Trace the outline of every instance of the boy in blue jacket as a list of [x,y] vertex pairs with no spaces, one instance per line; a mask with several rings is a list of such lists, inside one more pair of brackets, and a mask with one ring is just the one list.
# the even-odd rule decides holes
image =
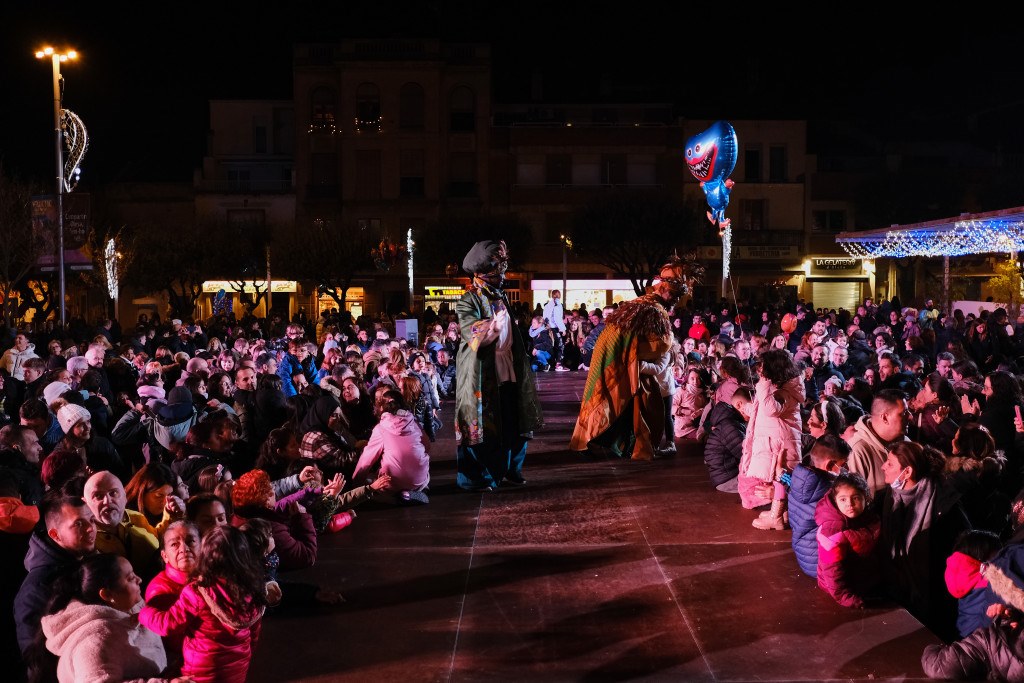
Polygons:
[[803,572],[813,578],[817,577],[818,546],[815,510],[818,502],[829,490],[835,477],[845,465],[850,453],[850,445],[834,434],[825,433],[815,441],[808,454],[793,470],[788,494],[789,502],[789,523],[792,530],[791,542],[798,564]]

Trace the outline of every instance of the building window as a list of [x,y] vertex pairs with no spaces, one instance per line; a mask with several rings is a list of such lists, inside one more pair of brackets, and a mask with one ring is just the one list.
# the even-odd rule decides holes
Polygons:
[[400,89],[399,120],[399,127],[404,130],[423,130],[425,126],[425,97],[423,87],[417,83],[407,83]]
[[521,186],[542,186],[544,183],[544,165],[542,161],[533,159],[529,160],[520,160],[517,164],[517,168],[516,183]]
[[401,150],[400,155],[400,197],[423,197],[425,193],[425,172],[424,151],[418,150]]
[[450,101],[450,117],[449,128],[451,132],[475,132],[476,108],[475,96],[472,90],[465,86],[458,86],[451,92]]
[[449,197],[474,197],[478,196],[476,169],[476,157],[471,153],[453,153],[450,158],[450,172]]
[[627,174],[627,181],[630,186],[652,186],[656,185],[656,162],[654,156],[642,155],[637,155],[628,159]]
[[256,154],[266,154],[268,147],[267,142],[268,134],[268,130],[266,122],[262,117],[258,117],[254,120],[253,127],[253,152]]
[[626,185],[628,175],[626,154],[608,154],[602,156],[601,169],[601,183],[607,185]]
[[337,106],[335,93],[331,88],[320,87],[313,90],[311,94],[311,132],[335,132],[337,119]]
[[782,146],[771,146],[769,152],[769,182],[776,183],[788,182],[786,147]]
[[381,117],[380,94],[378,86],[373,83],[364,83],[359,85],[356,91],[356,117],[355,121],[356,129],[361,132],[379,132],[381,128]]
[[377,200],[381,198],[381,155],[380,150],[357,150],[355,156],[356,167],[355,180],[355,200]]
[[573,156],[572,163],[572,183],[574,186],[591,187],[601,185],[601,168],[600,157],[596,155],[585,155],[581,154]]
[[545,183],[548,185],[568,185],[572,183],[572,168],[571,155],[565,154],[550,154],[546,156]]
[[227,173],[228,179],[228,189],[233,192],[244,191],[249,191],[251,188],[251,177],[250,170],[246,169],[228,169]]
[[744,151],[744,181],[753,183],[760,182],[762,178],[761,169],[761,151],[759,146],[747,146]]
[[374,239],[381,234],[381,219],[377,218],[365,218],[357,220],[357,227],[360,233],[370,239]]
[[336,153],[315,153],[311,155],[311,184],[317,186],[337,186],[338,182],[338,167]]
[[294,156],[294,108],[275,108],[272,117],[272,145],[273,153],[277,155]]
[[752,231],[759,231],[767,229],[766,221],[767,213],[767,200],[763,199],[747,199],[740,202],[740,216],[739,225],[740,229]]
[[846,212],[842,210],[816,210],[812,212],[812,231],[819,233],[837,233],[846,230]]

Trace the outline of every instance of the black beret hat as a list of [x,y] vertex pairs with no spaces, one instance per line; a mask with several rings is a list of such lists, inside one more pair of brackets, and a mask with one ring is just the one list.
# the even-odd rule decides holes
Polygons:
[[476,243],[469,251],[465,257],[462,266],[464,271],[471,274],[476,273],[489,273],[495,270],[497,263],[500,259],[499,254],[503,247],[503,243],[499,241],[485,240]]

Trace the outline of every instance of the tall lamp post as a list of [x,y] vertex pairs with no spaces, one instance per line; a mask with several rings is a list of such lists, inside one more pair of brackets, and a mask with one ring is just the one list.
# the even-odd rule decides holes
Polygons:
[[571,236],[562,233],[559,238],[562,245],[562,301],[564,307],[568,300],[567,283],[567,258],[568,250],[572,248],[572,241]]
[[61,53],[49,46],[35,53],[38,59],[50,58],[52,66],[56,168],[57,172],[56,180],[57,192],[58,238],[59,307],[61,328],[65,328],[66,320],[64,256],[64,224],[63,197],[65,189],[62,129],[61,123],[62,113],[61,81],[60,66],[61,62],[77,59],[77,52],[73,50]]

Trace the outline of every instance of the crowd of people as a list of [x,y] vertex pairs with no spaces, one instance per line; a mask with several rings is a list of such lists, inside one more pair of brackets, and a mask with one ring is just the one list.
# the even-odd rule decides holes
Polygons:
[[93,329],[72,326],[61,334],[47,328],[0,331],[0,536],[5,544],[3,658],[30,681],[133,680],[244,681],[263,615],[332,607],[344,599],[335,592],[288,576],[316,562],[319,536],[341,532],[355,521],[359,506],[417,506],[429,503],[430,449],[441,431],[440,402],[453,399],[460,334],[432,324],[423,345],[393,338],[391,326],[367,319],[354,321],[330,311],[314,323],[302,319],[150,321],[144,314],[132,330],[119,329],[115,321],[103,320]]
[[[754,528],[789,532],[797,564],[840,604],[853,608],[896,599],[946,642],[924,654],[928,675],[976,675],[973,660],[1016,651],[1022,601],[1005,586],[1024,586],[1024,421],[1024,320],[1010,321],[1004,309],[946,316],[928,300],[918,309],[869,299],[852,311],[815,309],[811,304],[681,304],[686,274],[667,265],[647,296],[601,309],[564,309],[559,291],[534,307],[508,300],[502,288],[500,250],[471,267],[476,288],[457,310],[426,311],[420,342],[393,337],[390,324],[326,311],[319,319],[140,320],[126,331],[111,319],[58,332],[48,328],[11,330],[0,341],[0,513],[7,571],[4,652],[35,680],[79,681],[96,671],[112,680],[244,681],[263,615],[295,609],[328,608],[342,599],[338,594],[288,577],[316,560],[319,535],[343,532],[366,500],[393,506],[429,504],[431,446],[439,434],[455,428],[459,442],[459,487],[474,491],[525,483],[522,470],[531,429],[542,423],[529,372],[587,372],[588,390],[572,447],[596,456],[653,459],[688,453],[703,456],[711,485],[750,512]],[[601,382],[615,386],[614,406],[588,395]],[[494,410],[513,433],[488,436]],[[456,425],[441,423],[444,401],[456,403]]]

